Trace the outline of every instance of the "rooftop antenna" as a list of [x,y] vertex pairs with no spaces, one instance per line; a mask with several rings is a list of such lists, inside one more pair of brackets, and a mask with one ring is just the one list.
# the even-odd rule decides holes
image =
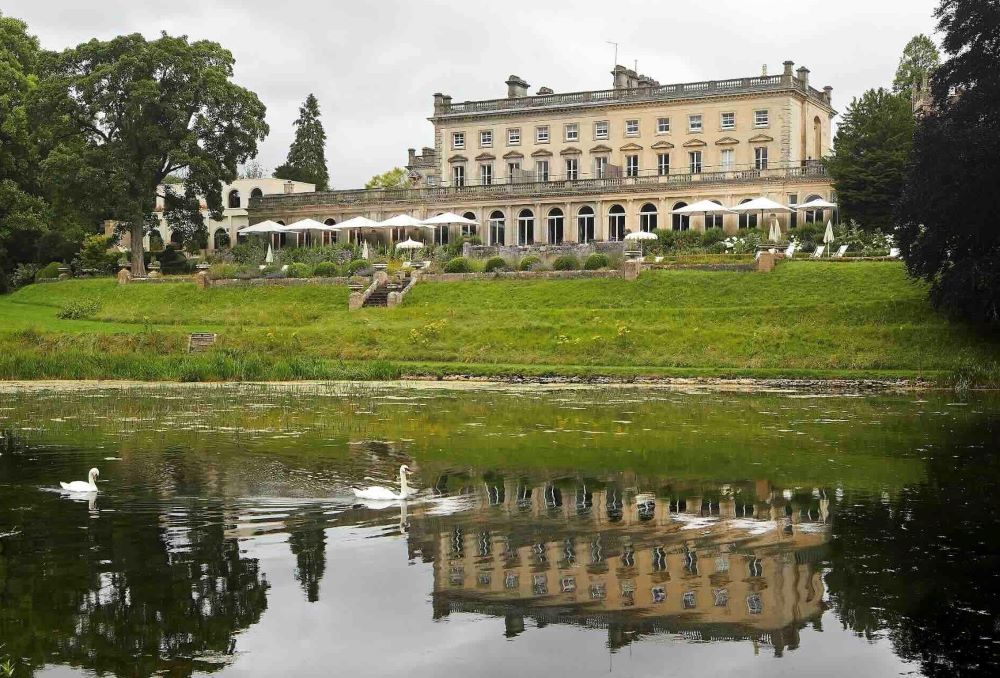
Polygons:
[[614,59],[612,71],[617,65],[618,49],[619,43],[611,41],[606,41],[606,43],[614,46]]

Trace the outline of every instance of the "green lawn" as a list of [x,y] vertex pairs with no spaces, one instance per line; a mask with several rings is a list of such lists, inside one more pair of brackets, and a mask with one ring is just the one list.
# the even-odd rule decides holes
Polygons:
[[[332,286],[199,289],[191,283],[119,286],[110,280],[70,281],[30,286],[0,300],[0,378],[85,377],[213,379],[382,378],[411,374],[540,375],[834,377],[922,377],[937,381],[964,380],[1000,384],[1000,343],[931,310],[924,287],[909,280],[898,262],[788,262],[769,274],[720,271],[666,270],[645,272],[639,279],[517,280],[418,284],[400,308],[347,311],[347,288]],[[186,333],[201,330],[219,332],[219,348],[204,355],[186,356]],[[59,309],[82,300],[95,300],[100,308],[89,320],[59,320]]]

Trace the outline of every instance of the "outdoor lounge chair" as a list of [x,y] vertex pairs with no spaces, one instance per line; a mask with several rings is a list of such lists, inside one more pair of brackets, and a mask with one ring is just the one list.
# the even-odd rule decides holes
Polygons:
[[784,252],[784,256],[789,259],[793,258],[793,256],[796,250],[796,243],[792,242],[788,246]]
[[846,245],[841,245],[839,249],[833,254],[833,258],[843,258],[845,254],[848,249],[848,245],[844,244]]
[[812,255],[812,258],[821,258],[825,250],[825,245],[818,245]]
[[888,255],[888,258],[895,259],[900,257],[900,248],[890,248]]

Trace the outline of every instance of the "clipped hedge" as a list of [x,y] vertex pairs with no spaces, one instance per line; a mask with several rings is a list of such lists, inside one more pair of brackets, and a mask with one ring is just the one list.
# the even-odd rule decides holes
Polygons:
[[447,262],[444,268],[444,273],[467,273],[472,272],[472,266],[468,259],[464,257],[455,257]]
[[580,270],[580,261],[575,255],[561,255],[553,261],[553,270],[560,271],[565,271]]
[[290,278],[307,278],[312,276],[313,268],[308,264],[301,262],[297,262],[288,265],[287,273]]
[[349,262],[347,266],[347,271],[348,275],[353,275],[370,267],[370,263],[366,260],[362,259],[357,259]]
[[59,275],[59,267],[63,265],[59,262],[51,262],[39,270],[35,275],[35,280],[50,279],[56,279]]
[[524,271],[530,271],[541,263],[540,257],[533,255],[529,255],[521,260],[519,264],[519,270]]
[[340,269],[335,262],[325,261],[317,264],[315,267],[313,272],[315,276],[322,277],[335,277],[339,275]]
[[502,257],[496,256],[488,259],[485,264],[484,268],[484,272],[491,273],[489,272],[503,271],[508,269],[507,262]]
[[610,265],[610,258],[605,254],[599,253],[595,253],[588,256],[584,264],[584,270],[598,270],[604,268],[608,268]]

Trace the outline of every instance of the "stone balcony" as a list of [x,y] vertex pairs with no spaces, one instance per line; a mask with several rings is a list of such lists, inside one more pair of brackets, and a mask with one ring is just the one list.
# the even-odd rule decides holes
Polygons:
[[716,96],[765,93],[795,90],[829,108],[831,103],[829,90],[820,91],[810,86],[807,81],[793,75],[780,75],[736,78],[720,80],[629,88],[619,88],[602,90],[505,98],[488,100],[453,102],[451,96],[435,94],[435,107],[433,120],[540,110],[595,107],[600,106],[704,98]]
[[683,193],[686,187],[715,185],[720,186],[751,184],[762,185],[795,182],[826,182],[830,179],[824,167],[817,163],[782,167],[772,167],[764,170],[748,169],[694,173],[678,173],[662,176],[658,175],[536,182],[497,183],[489,185],[448,186],[411,189],[363,189],[280,195],[268,195],[251,200],[250,208],[268,211],[299,207],[326,205],[331,206],[372,206],[384,204],[449,204],[503,201],[549,197],[566,197],[629,193],[640,194],[653,194],[668,191]]

